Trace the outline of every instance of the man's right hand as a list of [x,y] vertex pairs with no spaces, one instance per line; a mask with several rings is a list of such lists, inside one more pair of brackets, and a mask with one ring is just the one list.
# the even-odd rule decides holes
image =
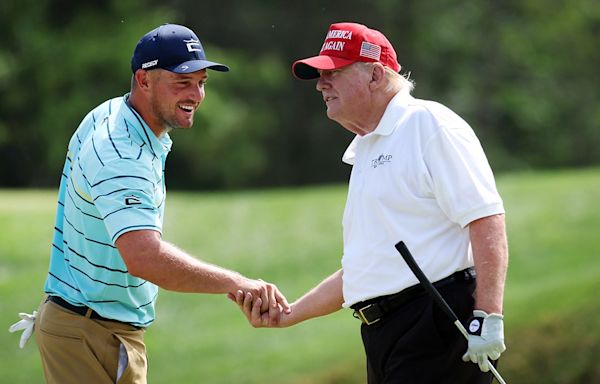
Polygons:
[[290,314],[291,308],[285,297],[274,284],[268,283],[261,280],[256,280],[246,279],[245,283],[240,285],[236,293],[230,293],[228,296],[231,300],[236,302],[254,327],[252,314],[256,305],[259,315],[254,320],[254,324],[263,323],[257,319],[264,315],[267,319],[266,324],[278,324],[281,313],[285,313]]
[[228,294],[228,298],[237,303],[249,322],[254,327],[288,327],[313,318],[328,315],[343,308],[343,270],[341,269],[335,272],[290,305],[283,301],[269,301],[268,311],[264,309],[264,298],[239,289],[234,292]]
[[244,314],[251,325],[256,328],[271,327],[286,327],[292,325],[285,322],[291,312],[291,307],[285,308],[277,302],[275,306],[271,305],[268,306],[268,310],[263,310],[263,299],[260,297],[254,298],[250,292],[245,293],[239,289],[235,295],[229,293],[228,298],[237,303],[241,310]]

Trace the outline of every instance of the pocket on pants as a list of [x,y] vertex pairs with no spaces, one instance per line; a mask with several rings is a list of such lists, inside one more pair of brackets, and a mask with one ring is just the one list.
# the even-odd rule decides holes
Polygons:
[[117,370],[117,377],[116,381],[118,382],[119,381],[128,365],[128,357],[127,352],[123,344],[120,344],[119,347],[118,363]]
[[121,343],[121,347],[125,350],[126,356],[123,360],[119,357],[119,367],[126,359],[126,366],[122,367],[123,369],[122,374],[116,384],[146,384],[147,380],[147,362],[146,349],[141,336],[140,335],[134,336],[127,334],[123,334],[115,333],[114,335]]
[[43,329],[38,329],[36,337],[41,354],[42,353],[47,382],[52,383],[82,383],[88,381],[91,375],[95,378],[97,383],[109,383],[113,381],[107,373],[105,369],[82,338],[75,337],[71,335],[60,335],[51,333]]

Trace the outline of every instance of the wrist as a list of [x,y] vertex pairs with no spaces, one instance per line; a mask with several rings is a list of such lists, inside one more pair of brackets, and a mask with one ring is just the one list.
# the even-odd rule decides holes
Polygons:
[[487,314],[497,314],[501,315],[503,314],[503,310],[502,306],[492,305],[477,305],[477,303],[474,307],[474,311],[481,311],[486,313]]
[[305,320],[302,316],[302,312],[301,308],[298,308],[297,302],[295,302],[290,304],[290,313],[283,312],[280,324],[280,327],[290,327],[295,325]]
[[481,336],[484,326],[484,321],[494,321],[503,320],[503,315],[496,313],[488,313],[484,311],[476,308],[473,312],[472,316],[468,319],[466,324],[467,332],[472,335]]
[[486,319],[491,317],[503,319],[503,314],[499,313],[489,312],[479,309],[474,309],[473,312],[472,317],[475,318],[479,318]]
[[248,285],[248,280],[250,280],[239,273],[234,271],[227,271],[224,277],[223,281],[223,285],[225,290],[230,293],[234,293],[240,290],[246,293],[246,288]]

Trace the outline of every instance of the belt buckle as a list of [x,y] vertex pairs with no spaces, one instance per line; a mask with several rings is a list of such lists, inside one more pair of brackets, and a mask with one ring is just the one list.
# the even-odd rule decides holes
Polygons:
[[355,312],[357,318],[363,322],[364,324],[369,325],[373,324],[379,321],[382,318],[377,318],[377,319],[373,321],[369,321],[364,314],[363,311],[373,306],[373,304],[370,304],[366,306],[354,311],[354,314]]

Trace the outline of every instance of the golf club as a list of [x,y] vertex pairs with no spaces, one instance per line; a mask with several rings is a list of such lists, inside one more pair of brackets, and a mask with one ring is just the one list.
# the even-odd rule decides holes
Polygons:
[[[444,312],[453,320],[455,325],[468,341],[468,335],[466,330],[454,312],[429,280],[425,275],[416,262],[414,258],[402,240],[395,245],[395,246],[411,270],[417,278],[423,287]],[[492,373],[499,383],[506,384],[506,383],[494,366],[488,361],[488,365]]]

